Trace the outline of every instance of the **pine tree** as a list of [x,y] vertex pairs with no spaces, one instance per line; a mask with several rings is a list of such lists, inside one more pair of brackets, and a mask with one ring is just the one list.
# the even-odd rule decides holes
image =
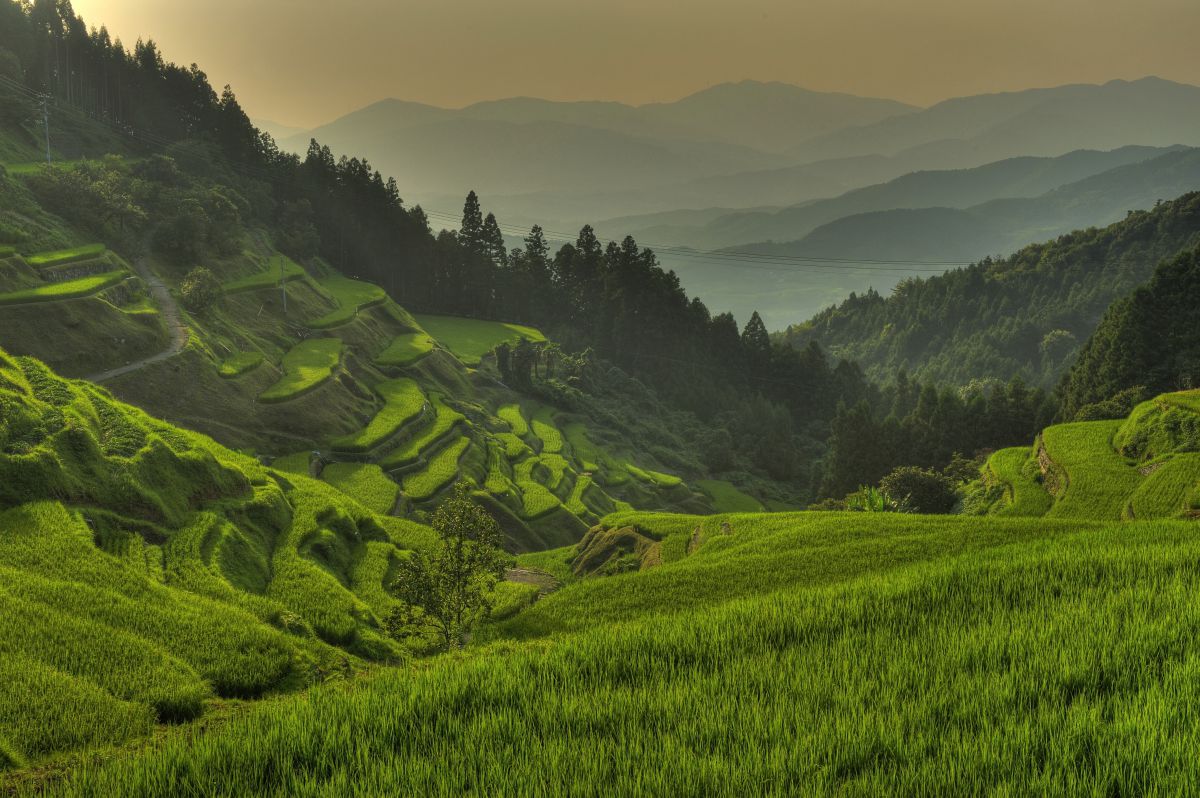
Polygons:
[[476,194],[472,189],[466,197],[459,234],[459,240],[468,250],[480,254],[485,254],[483,218],[479,201]]
[[496,265],[507,266],[508,260],[505,242],[497,221],[493,213],[488,213],[482,227],[481,236],[483,251]]

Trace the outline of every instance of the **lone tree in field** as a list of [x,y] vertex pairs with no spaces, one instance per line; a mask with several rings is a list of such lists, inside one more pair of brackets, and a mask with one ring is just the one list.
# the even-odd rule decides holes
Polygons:
[[466,485],[459,482],[452,497],[438,508],[430,523],[441,539],[441,545],[431,554],[416,552],[400,566],[398,575],[391,587],[391,592],[403,604],[388,617],[388,630],[396,637],[412,636],[431,630],[440,637],[446,649],[463,645],[466,635],[491,608],[488,596],[503,573],[508,558],[501,548],[501,531],[495,519],[471,499]]

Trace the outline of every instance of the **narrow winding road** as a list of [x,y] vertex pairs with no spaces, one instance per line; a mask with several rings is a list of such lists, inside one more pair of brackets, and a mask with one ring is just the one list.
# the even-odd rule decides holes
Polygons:
[[189,339],[188,328],[183,324],[181,310],[166,285],[156,276],[150,272],[143,261],[139,260],[135,262],[135,270],[147,285],[152,299],[157,306],[167,327],[171,339],[169,348],[151,356],[102,373],[86,376],[86,380],[99,383],[136,371],[148,365],[165,360],[178,354],[183,350]]

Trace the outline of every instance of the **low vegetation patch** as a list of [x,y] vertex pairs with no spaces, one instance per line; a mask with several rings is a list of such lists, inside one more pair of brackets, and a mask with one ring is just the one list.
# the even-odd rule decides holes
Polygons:
[[97,258],[107,253],[107,247],[103,244],[96,243],[60,250],[33,254],[24,258],[28,264],[37,268],[45,268],[64,265],[75,262]]
[[420,417],[426,405],[426,398],[418,384],[411,379],[401,378],[380,383],[375,389],[384,402],[384,406],[372,419],[368,426],[355,434],[336,439],[331,443],[334,449],[347,452],[364,452],[375,448],[393,436],[403,427]]
[[265,361],[262,352],[252,351],[250,352],[238,352],[225,359],[220,365],[218,371],[221,377],[229,379],[241,376],[253,370]]
[[383,289],[374,284],[337,275],[332,275],[318,280],[319,285],[329,293],[337,305],[336,309],[325,315],[308,323],[309,327],[316,329],[326,329],[338,326],[352,321],[360,310],[385,301],[387,297]]
[[67,281],[53,283],[8,293],[0,294],[0,305],[39,302],[52,302],[89,296],[120,282],[130,275],[126,270],[117,270]]
[[423,332],[413,332],[397,336],[374,360],[379,365],[401,367],[408,366],[420,360],[433,351],[435,343],[429,335]]
[[260,402],[281,402],[296,398],[320,386],[331,377],[341,358],[342,342],[336,338],[317,338],[304,341],[296,345],[285,355],[282,363],[283,377],[258,397]]
[[374,512],[381,514],[389,514],[395,506],[400,487],[384,473],[378,465],[354,463],[336,463],[325,466],[321,474],[322,479],[358,501]]
[[507,342],[511,343],[523,338],[536,342],[546,341],[545,336],[536,329],[521,325],[447,316],[421,315],[416,317],[422,328],[467,365],[477,365],[483,356],[492,351],[497,345]]
[[710,498],[716,510],[722,513],[760,512],[764,510],[762,504],[756,499],[742,492],[729,482],[720,480],[698,480],[695,484]]
[[457,478],[459,461],[471,441],[465,437],[461,437],[431,457],[423,470],[404,476],[403,489],[406,496],[417,501],[429,499]]

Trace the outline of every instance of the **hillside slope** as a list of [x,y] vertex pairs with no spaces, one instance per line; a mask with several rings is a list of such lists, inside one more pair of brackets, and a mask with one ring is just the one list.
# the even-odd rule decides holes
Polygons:
[[1083,348],[1059,387],[1063,414],[1070,419],[1086,405],[1105,401],[1124,390],[1141,386],[1152,393],[1200,385],[1200,251],[1193,250],[1160,264],[1147,284],[1113,304]]
[[[790,516],[630,517],[613,520],[659,536],[697,527],[704,540],[690,555],[651,570],[568,585],[502,627],[505,643],[432,663],[418,673],[386,673],[353,690],[319,688],[300,700],[264,706],[201,738],[176,741],[77,775],[60,789],[63,795],[140,795],[167,783],[182,791],[254,795],[389,792],[581,793],[678,794],[972,793],[1034,789],[1045,795],[1070,795],[1086,787],[1118,792],[1193,786],[1189,727],[1176,723],[1195,697],[1185,630],[1196,622],[1195,528],[1177,523],[1102,526],[1063,521],[885,518],[808,513]],[[428,767],[428,750],[442,751],[438,768]],[[289,745],[258,745],[283,738]]]
[[1048,427],[1031,448],[1004,449],[991,455],[968,503],[978,512],[1008,516],[1088,519],[1101,521],[1164,518],[1200,518],[1200,390],[1161,395],[1136,407],[1128,419],[1076,422]]
[[1048,388],[1057,382],[1084,341],[1091,335],[1110,304],[1150,278],[1159,262],[1200,245],[1200,194],[1192,193],[1104,228],[1078,231],[1049,242],[1028,247],[1001,261],[986,260],[974,266],[925,279],[905,279],[888,298],[873,291],[853,297],[788,330],[784,337],[801,348],[813,340],[836,355],[858,361],[872,378],[886,382],[902,368],[921,379],[962,385],[975,378],[1009,378],[1015,375]]

